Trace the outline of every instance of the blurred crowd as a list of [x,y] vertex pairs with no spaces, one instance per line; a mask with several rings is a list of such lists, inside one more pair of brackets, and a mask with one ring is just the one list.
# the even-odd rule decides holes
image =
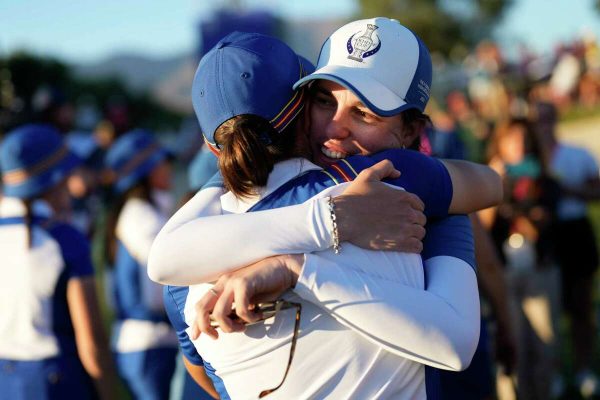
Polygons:
[[[595,236],[587,204],[600,198],[600,181],[597,162],[588,150],[560,143],[556,129],[562,117],[578,110],[600,110],[600,48],[595,38],[587,37],[559,47],[551,56],[537,57],[523,49],[517,62],[507,62],[498,45],[490,41],[483,42],[460,64],[461,78],[441,85],[447,88],[427,110],[433,121],[422,141],[422,150],[442,158],[457,158],[488,164],[503,177],[505,200],[498,208],[485,210],[472,218],[475,232],[480,285],[484,304],[480,345],[471,367],[463,373],[463,385],[476,385],[480,398],[528,399],[571,398],[600,396],[599,366],[597,356],[597,325],[595,273],[598,265]],[[55,211],[56,217],[77,227],[92,244],[94,268],[104,294],[98,298],[107,322],[113,324],[112,349],[115,353],[116,371],[133,397],[150,398],[132,384],[144,374],[156,374],[145,379],[165,381],[167,391],[173,375],[177,376],[171,388],[173,398],[205,396],[175,363],[176,341],[158,304],[162,298],[147,277],[132,273],[126,263],[143,264],[151,242],[133,239],[136,251],[125,253],[121,248],[131,230],[151,235],[183,201],[202,187],[216,171],[216,158],[203,146],[196,123],[188,121],[177,135],[158,135],[138,128],[145,122],[132,120],[128,104],[117,99],[104,105],[94,104],[93,98],[68,99],[61,88],[49,84],[37,89],[31,99],[22,99],[24,113],[3,120],[4,133],[29,123],[51,125],[81,161],[66,181],[71,203]],[[128,352],[125,322],[138,312],[151,313],[154,324],[141,329],[162,340],[149,340],[144,350],[168,349],[157,357],[170,371],[149,371],[140,366],[141,361],[119,359],[119,351]],[[127,279],[142,292],[148,304],[134,311],[123,309],[128,303]],[[177,176],[188,178],[175,180],[173,172],[188,171]],[[139,347],[143,341],[143,334],[135,333]]]
[[[482,341],[470,369],[479,368],[478,378],[469,378],[467,370],[464,384],[477,380],[489,382],[489,387],[480,386],[482,398],[520,398],[533,399],[594,397],[600,394],[596,363],[597,319],[594,302],[596,291],[594,281],[598,260],[593,224],[588,215],[587,203],[600,199],[600,184],[597,162],[588,150],[559,142],[557,128],[561,117],[598,109],[600,105],[600,52],[597,41],[590,36],[567,45],[560,46],[551,57],[536,57],[523,50],[519,62],[507,63],[498,45],[490,41],[482,42],[464,62],[460,90],[449,89],[444,98],[431,106],[429,112],[433,122],[427,137],[427,150],[440,157],[464,159],[488,164],[503,177],[505,201],[499,207],[482,211],[474,220],[480,287],[484,299]],[[498,362],[490,369],[490,354]]]

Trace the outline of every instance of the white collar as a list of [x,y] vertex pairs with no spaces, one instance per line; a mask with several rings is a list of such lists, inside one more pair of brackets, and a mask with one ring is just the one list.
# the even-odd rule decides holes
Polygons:
[[303,158],[292,158],[275,164],[273,170],[269,175],[267,185],[259,189],[259,193],[250,197],[238,198],[230,192],[225,193],[220,197],[222,210],[231,213],[241,213],[245,212],[263,198],[267,196],[284,184],[290,180],[307,172],[313,170],[319,170],[322,168]]
[[[16,217],[25,215],[25,205],[21,199],[13,197],[0,197],[0,217],[4,218],[7,217]],[[37,198],[32,205],[32,210],[34,215],[42,217],[49,217],[53,215],[52,210],[47,202]]]

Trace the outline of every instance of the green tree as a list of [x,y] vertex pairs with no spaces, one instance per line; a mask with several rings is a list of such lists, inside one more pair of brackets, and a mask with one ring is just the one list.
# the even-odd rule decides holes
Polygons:
[[447,56],[460,49],[470,48],[483,38],[489,37],[493,28],[513,2],[513,0],[359,0],[361,16],[365,18],[377,16],[384,16],[396,19],[411,29],[420,36],[431,50]]
[[0,90],[8,84],[15,96],[23,101],[23,108],[15,115],[10,114],[4,103],[0,102],[0,133],[4,127],[29,121],[33,95],[42,86],[47,86],[59,89],[71,103],[82,96],[91,96],[101,109],[114,98],[119,98],[129,106],[130,117],[134,126],[143,127],[154,130],[169,129],[177,129],[184,116],[166,109],[153,100],[147,93],[132,93],[121,80],[115,77],[107,78],[84,79],[74,76],[69,65],[56,59],[38,56],[24,52],[17,52],[4,59],[0,57]]
[[38,88],[43,85],[50,85],[58,87],[68,87],[72,81],[71,73],[66,65],[54,59],[38,57],[24,52],[17,52],[8,58],[5,63],[10,73],[12,83],[15,89],[15,95],[26,101],[27,107],[33,95]]

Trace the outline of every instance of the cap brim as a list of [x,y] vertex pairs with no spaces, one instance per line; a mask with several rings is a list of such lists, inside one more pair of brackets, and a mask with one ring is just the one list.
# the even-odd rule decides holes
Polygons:
[[417,108],[416,106],[407,104],[405,100],[398,96],[378,81],[374,79],[366,73],[360,68],[354,68],[335,65],[326,65],[313,73],[301,79],[294,84],[294,89],[304,85],[311,81],[321,79],[335,82],[345,87],[353,92],[367,107],[380,116],[393,116],[409,108]]
[[34,176],[29,178],[22,183],[15,185],[5,185],[3,189],[5,195],[8,196],[28,199],[36,197],[40,195],[66,178],[72,173],[74,169],[82,164],[81,158],[69,151],[58,163],[47,170]]
[[168,159],[170,153],[165,148],[159,148],[146,159],[138,165],[128,174],[119,178],[114,186],[114,190],[119,194],[123,193],[137,184],[140,180],[146,176],[161,162]]

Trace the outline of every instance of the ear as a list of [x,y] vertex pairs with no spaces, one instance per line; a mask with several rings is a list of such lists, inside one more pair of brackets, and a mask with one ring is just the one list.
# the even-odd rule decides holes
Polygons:
[[405,127],[404,131],[403,144],[406,148],[410,148],[415,141],[416,140],[421,137],[425,130],[427,123],[425,120],[419,118],[412,121]]

